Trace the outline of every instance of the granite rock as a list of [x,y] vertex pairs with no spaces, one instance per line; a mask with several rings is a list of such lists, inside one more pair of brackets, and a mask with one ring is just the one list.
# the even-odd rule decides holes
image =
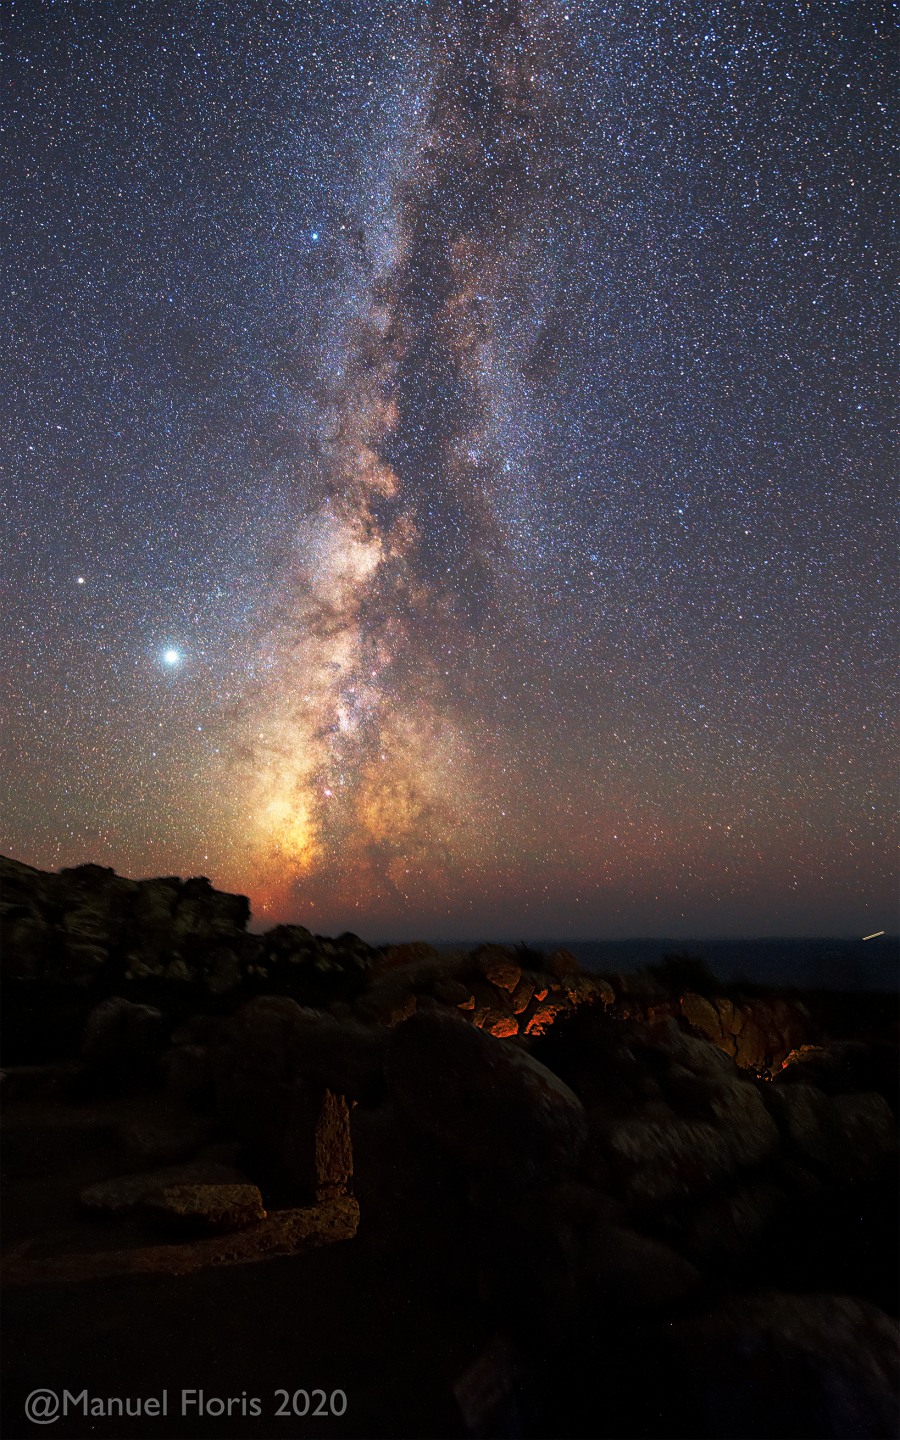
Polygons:
[[900,1361],[898,1322],[870,1303],[843,1295],[764,1293],[735,1298],[711,1313],[679,1321],[665,1334],[674,1386],[681,1396],[681,1434],[737,1440],[782,1440],[787,1435],[802,1440],[823,1440],[827,1437],[869,1437],[873,1440],[896,1436]]
[[689,1261],[661,1241],[621,1226],[600,1222],[595,1225],[588,1241],[586,1270],[594,1301],[609,1313],[644,1314],[675,1308],[695,1296],[701,1285],[701,1274]]
[[215,1233],[230,1233],[267,1218],[259,1188],[250,1184],[220,1183],[181,1183],[167,1186],[144,1198],[143,1204],[154,1211],[160,1212],[186,1229],[194,1230],[199,1229]]
[[157,1008],[132,1002],[120,996],[112,996],[92,1009],[86,1021],[81,1042],[81,1055],[85,1063],[99,1072],[120,1076],[148,1069],[164,1045],[162,1014]]
[[524,1177],[573,1165],[580,1153],[585,1138],[585,1119],[581,1102],[559,1078],[525,1052],[509,1046],[451,1014],[417,1015],[392,1030],[385,1067],[389,1089],[408,1119],[468,1165],[515,1170]]
[[234,1164],[216,1158],[216,1147],[211,1147],[199,1155],[190,1163],[125,1174],[87,1187],[80,1192],[80,1200],[85,1207],[113,1215],[127,1213],[150,1199],[159,1196],[167,1186],[203,1184],[245,1185],[249,1183],[246,1174]]

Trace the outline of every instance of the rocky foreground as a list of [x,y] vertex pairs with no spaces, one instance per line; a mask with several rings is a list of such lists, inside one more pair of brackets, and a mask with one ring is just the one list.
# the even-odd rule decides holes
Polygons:
[[[5,1278],[9,1296],[51,1293],[85,1322],[115,1301],[137,1320],[152,1275],[174,1308],[214,1271],[233,1292],[255,1262],[271,1297],[282,1294],[281,1273],[310,1278],[316,1253],[338,1241],[348,1305],[379,1288],[414,1313],[435,1314],[449,1370],[408,1398],[410,1356],[385,1349],[380,1392],[369,1383],[364,1422],[352,1407],[325,1427],[328,1434],[815,1436],[897,1435],[897,1005],[875,997],[858,1034],[836,1036],[834,999],[727,992],[686,961],[641,976],[586,975],[571,955],[497,946],[441,953],[424,944],[375,949],[351,934],[330,940],[293,925],[251,936],[247,900],[214,891],[205,880],[126,880],[94,865],[50,875],[3,859]],[[50,1331],[22,1347],[7,1395],[38,1375]],[[173,1426],[118,1434],[268,1434],[267,1429]],[[221,1311],[198,1302],[203,1322],[229,1343]],[[321,1433],[299,1419],[277,1433]],[[6,1434],[28,1433],[10,1410]]]

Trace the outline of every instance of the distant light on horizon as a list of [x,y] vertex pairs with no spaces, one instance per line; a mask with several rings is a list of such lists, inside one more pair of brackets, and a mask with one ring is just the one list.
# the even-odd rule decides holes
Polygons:
[[885,930],[881,930],[877,932],[873,932],[873,934],[862,937],[865,941],[885,934]]

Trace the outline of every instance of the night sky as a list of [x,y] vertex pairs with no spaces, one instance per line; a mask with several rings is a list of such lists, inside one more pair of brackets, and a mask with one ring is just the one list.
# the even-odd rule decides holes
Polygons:
[[891,63],[887,7],[862,3],[407,3],[32,3],[16,5],[4,84],[4,372],[1,437],[5,506],[3,851],[47,870],[94,860],[127,875],[200,874],[251,897],[256,924],[288,920],[369,938],[861,934],[896,925],[895,554],[889,251]]

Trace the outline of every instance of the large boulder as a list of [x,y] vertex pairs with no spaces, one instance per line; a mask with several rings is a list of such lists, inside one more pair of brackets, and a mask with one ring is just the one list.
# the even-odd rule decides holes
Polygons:
[[161,1111],[126,1121],[116,1127],[116,1139],[123,1149],[132,1169],[142,1169],[171,1164],[195,1154],[200,1148],[213,1140],[217,1127],[214,1118]]
[[829,1437],[864,1437],[879,1440],[897,1436],[900,1328],[897,1321],[866,1301],[829,1294],[796,1295],[768,1291],[730,1301],[714,1312],[677,1322],[666,1335],[673,1381],[682,1412],[679,1433],[730,1440],[825,1440]]
[[234,1067],[285,1080],[298,1076],[355,1100],[374,1102],[384,1093],[383,1064],[388,1037],[385,1031],[363,1025],[354,1019],[338,1019],[326,1013],[304,1007],[285,996],[260,996],[241,1007],[227,1028],[215,1054],[214,1064],[221,1079]]
[[710,1042],[684,1033],[674,1020],[665,1021],[658,1047],[660,1059],[660,1082],[664,1091],[676,1102],[680,1100],[706,1111],[727,1146],[735,1164],[746,1167],[760,1164],[775,1155],[779,1142],[778,1129],[753,1083],[742,1076],[734,1060]]
[[394,1263],[404,1261],[427,1273],[430,1280],[455,1289],[473,1282],[475,1274],[477,1237],[468,1195],[467,1175],[456,1159],[431,1136],[414,1127],[397,1104],[388,1099],[375,1106],[356,1105],[351,1112],[350,1123],[353,1152],[353,1190],[360,1207],[360,1239],[368,1250]]
[[830,1097],[813,1085],[795,1083],[772,1087],[765,1098],[783,1131],[789,1150],[794,1158],[830,1183],[844,1186],[869,1183],[896,1161],[898,1145],[897,1125],[887,1101],[877,1092],[860,1092]]
[[452,1014],[435,1012],[416,1015],[392,1030],[384,1067],[390,1091],[409,1120],[465,1163],[476,1167],[509,1169],[525,1179],[575,1165],[587,1134],[583,1108],[577,1096],[555,1075],[527,1053],[475,1028]]
[[699,1264],[715,1266],[742,1264],[782,1216],[786,1198],[785,1191],[769,1179],[759,1177],[702,1198],[690,1211],[681,1228],[680,1245]]
[[161,1012],[154,1007],[135,1003],[121,996],[112,996],[92,1009],[85,1024],[80,1047],[82,1058],[91,1069],[113,1078],[122,1078],[147,1071],[163,1047],[164,1039]]
[[220,1119],[243,1141],[260,1170],[277,1187],[288,1186],[292,1203],[310,1203],[318,1196],[344,1193],[352,1170],[347,1097],[369,1099],[384,1093],[381,1065],[385,1032],[369,1031],[352,1021],[339,1021],[319,1012],[305,1010],[287,997],[269,996],[249,1001],[221,1030],[218,1040],[209,1047]]
[[701,1276],[690,1262],[660,1241],[631,1229],[600,1222],[594,1228],[588,1244],[586,1271],[593,1294],[589,1297],[607,1313],[623,1313],[627,1315],[643,1315],[672,1309],[690,1300],[700,1288]]
[[50,952],[52,934],[51,927],[38,916],[25,914],[12,916],[4,922],[2,938],[3,974],[5,980],[19,980],[33,982],[41,979],[45,972]]
[[725,1138],[712,1124],[687,1120],[653,1121],[638,1118],[618,1121],[607,1132],[606,1141],[618,1190],[629,1209],[642,1213],[693,1198],[719,1186],[735,1172],[735,1161]]

